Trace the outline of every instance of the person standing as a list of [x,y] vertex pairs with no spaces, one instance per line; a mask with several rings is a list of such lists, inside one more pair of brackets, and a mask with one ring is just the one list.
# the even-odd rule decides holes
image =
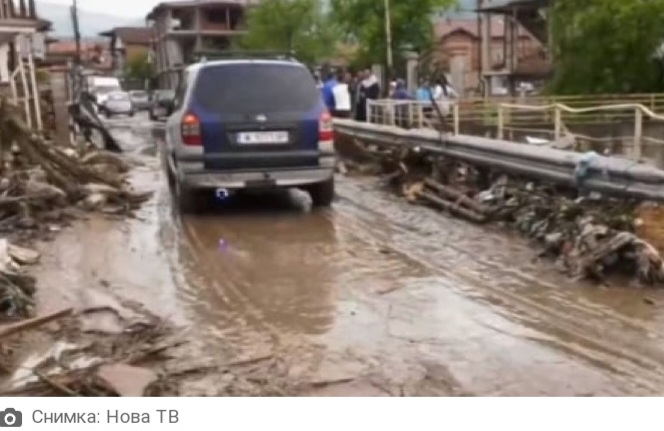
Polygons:
[[334,109],[332,112],[333,116],[337,118],[350,118],[351,112],[351,95],[346,75],[340,74],[337,80],[337,84],[332,89],[334,104]]
[[436,82],[433,92],[434,98],[439,107],[441,113],[445,118],[451,114],[452,101],[458,97],[457,93],[449,83],[444,73]]
[[391,97],[392,99],[401,100],[412,100],[411,94],[408,92],[406,84],[403,79],[397,79],[395,82],[393,92],[392,90]]
[[358,99],[356,116],[356,120],[358,121],[367,122],[367,100],[377,100],[380,94],[380,86],[376,77],[368,68],[363,74],[363,80],[361,81],[358,95]]
[[330,113],[334,112],[335,108],[334,103],[333,88],[338,84],[337,80],[333,74],[329,74],[322,88],[322,94],[323,100]]
[[355,110],[357,95],[357,80],[355,76],[349,72],[346,72],[344,76],[349,89],[351,104],[350,118],[355,118]]

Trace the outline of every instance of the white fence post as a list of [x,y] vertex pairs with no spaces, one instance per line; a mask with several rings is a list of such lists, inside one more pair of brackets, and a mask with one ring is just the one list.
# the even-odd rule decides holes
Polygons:
[[504,139],[504,108],[501,103],[498,105],[497,120],[498,124],[497,125],[497,135],[498,139]]
[[562,112],[559,106],[556,105],[554,109],[554,138],[555,140],[559,140],[561,138],[562,134]]
[[453,130],[455,135],[458,135],[460,132],[460,111],[459,104],[454,102],[453,107]]
[[642,156],[643,136],[643,113],[640,107],[636,107],[635,110],[634,140],[634,157],[636,161],[640,160]]

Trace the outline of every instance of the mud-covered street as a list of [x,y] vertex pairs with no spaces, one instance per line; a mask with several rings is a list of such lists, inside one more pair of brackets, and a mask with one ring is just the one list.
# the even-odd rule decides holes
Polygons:
[[[633,395],[661,394],[664,389],[664,292],[631,288],[616,282],[611,288],[568,280],[545,261],[534,260],[535,254],[524,240],[510,237],[500,228],[483,228],[407,203],[382,191],[375,178],[338,177],[338,198],[331,210],[310,212],[307,199],[298,193],[250,198],[215,206],[201,216],[175,216],[158,155],[159,138],[146,118],[110,120],[113,134],[136,165],[133,176],[138,187],[157,190],[153,199],[130,221],[93,215],[62,231],[53,242],[41,244],[42,263],[39,267],[38,311],[44,312],[84,301],[94,290],[143,304],[154,314],[172,320],[187,332],[190,343],[179,353],[183,362],[194,358],[220,364],[239,358],[280,357],[280,368],[268,371],[265,384],[311,383],[303,395]],[[186,383],[182,394],[220,394],[226,381],[222,373],[213,373]]]

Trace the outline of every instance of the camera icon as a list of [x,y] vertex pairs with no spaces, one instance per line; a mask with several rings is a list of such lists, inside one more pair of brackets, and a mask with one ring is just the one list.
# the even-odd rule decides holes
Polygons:
[[7,408],[3,411],[0,411],[0,427],[22,427],[22,412],[18,411],[13,408]]

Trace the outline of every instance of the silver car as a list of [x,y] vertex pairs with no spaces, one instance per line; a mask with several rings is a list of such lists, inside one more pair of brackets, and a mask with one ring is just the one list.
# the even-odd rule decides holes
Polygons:
[[135,112],[135,109],[127,92],[111,92],[107,97],[105,103],[101,106],[100,111],[108,118],[114,115],[123,115],[134,116]]
[[150,100],[149,96],[147,92],[143,90],[133,90],[129,92],[130,98],[135,110],[145,110],[149,109],[150,105]]

